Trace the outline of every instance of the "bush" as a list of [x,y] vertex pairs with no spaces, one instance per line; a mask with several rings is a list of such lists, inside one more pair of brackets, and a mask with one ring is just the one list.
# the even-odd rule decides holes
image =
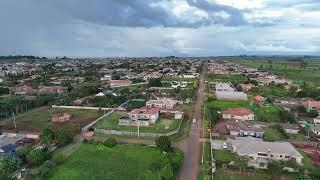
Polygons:
[[21,163],[21,160],[18,158],[14,156],[3,156],[1,160],[0,161],[0,174],[4,176],[7,176],[8,175],[17,169],[18,169]]
[[115,138],[111,138],[111,137],[107,139],[103,144],[105,146],[111,148],[117,145],[117,140],[116,142]]
[[171,144],[171,140],[166,136],[160,136],[160,137],[156,139],[155,143],[158,148],[162,151],[169,152],[172,150]]
[[26,157],[27,161],[28,162],[32,165],[33,165],[37,166],[42,164],[45,161],[49,159],[50,159],[51,154],[50,153],[48,150],[49,149],[44,148],[46,149],[34,149],[29,152]]
[[40,176],[46,179],[52,177],[54,173],[55,169],[55,163],[49,160],[48,160],[44,162],[40,172]]
[[64,154],[60,152],[57,152],[52,155],[52,160],[57,164],[61,164],[65,159],[65,158]]
[[58,147],[62,147],[67,145],[73,142],[73,138],[74,138],[72,133],[65,129],[56,129],[54,133],[54,138],[58,143]]

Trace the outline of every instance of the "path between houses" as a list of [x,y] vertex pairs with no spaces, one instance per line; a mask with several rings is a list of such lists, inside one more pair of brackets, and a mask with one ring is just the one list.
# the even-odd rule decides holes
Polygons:
[[176,147],[180,149],[184,152],[184,158],[181,170],[179,179],[184,180],[196,180],[199,171],[200,153],[200,140],[202,129],[202,112],[201,108],[203,104],[204,94],[203,89],[204,91],[204,86],[203,73],[200,78],[200,82],[197,94],[197,98],[194,109],[193,118],[193,119],[197,119],[196,120],[195,124],[193,121],[190,131],[190,133],[189,137],[181,141],[174,144],[174,147]]

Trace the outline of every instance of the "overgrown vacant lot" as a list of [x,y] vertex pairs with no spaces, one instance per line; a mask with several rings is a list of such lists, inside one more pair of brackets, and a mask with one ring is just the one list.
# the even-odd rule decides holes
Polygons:
[[[118,125],[118,121],[121,117],[125,117],[127,113],[123,112],[115,112],[100,121],[96,124],[93,126],[96,128],[101,129],[116,130],[127,131],[136,132],[138,128],[134,126],[130,126]],[[181,120],[175,120],[161,119],[157,121],[155,125],[151,125],[148,127],[140,127],[140,132],[144,132],[161,133],[165,133],[173,131],[177,129],[178,129]]]
[[[72,115],[71,120],[72,127],[73,126],[79,128],[84,126],[88,124],[93,121],[101,115],[103,115],[97,112],[99,111],[89,110],[67,109],[54,108],[48,107],[41,107],[26,112],[21,114],[20,116],[16,114],[16,119],[17,129],[23,131],[29,131],[40,132],[42,128],[47,122],[51,122],[52,115],[57,112],[67,112],[71,114]],[[3,125],[3,129],[13,130],[14,129],[14,125],[12,117],[6,119],[0,120],[0,125]]]
[[159,179],[159,170],[152,172],[151,168],[153,164],[159,164],[164,157],[164,155],[157,149],[153,147],[133,145],[118,145],[111,149],[102,145],[86,144],[82,144],[77,151],[72,154],[62,165],[57,168],[57,171],[52,179],[57,180],[62,180],[66,179],[70,180],[87,179],[97,179],[120,180],[129,179],[133,180],[137,179],[142,180],[148,180]]
[[269,107],[260,107],[256,105],[254,105],[253,101],[251,98],[247,101],[228,101],[212,100],[208,102],[205,103],[207,103],[207,107],[212,107],[220,110],[223,111],[229,108],[233,108],[244,107],[250,109],[254,111],[256,117],[255,119],[259,121],[274,122],[280,122],[280,118],[279,114],[280,110],[275,106],[273,104],[269,104]]

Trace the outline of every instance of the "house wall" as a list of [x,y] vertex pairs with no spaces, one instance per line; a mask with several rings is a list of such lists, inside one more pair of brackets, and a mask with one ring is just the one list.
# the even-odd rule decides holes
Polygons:
[[289,134],[298,134],[299,132],[299,130],[288,129],[284,129],[285,132]]
[[223,114],[223,118],[226,119],[241,120],[254,120],[254,115],[252,114],[244,116],[236,116],[229,114]]

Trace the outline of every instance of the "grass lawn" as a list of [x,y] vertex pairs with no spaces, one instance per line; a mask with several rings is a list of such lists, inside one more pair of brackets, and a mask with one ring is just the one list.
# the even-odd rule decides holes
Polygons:
[[290,139],[290,140],[301,141],[305,141],[304,136],[303,134],[293,135],[286,134],[280,129],[281,128],[275,125],[273,125],[264,129],[264,135],[263,139],[266,141],[278,141]]
[[159,163],[164,156],[161,152],[153,147],[134,145],[118,145],[111,149],[102,145],[86,144],[82,144],[77,151],[72,154],[61,166],[58,166],[57,171],[52,179],[56,180],[69,179],[67,180],[86,179],[108,179],[113,180],[138,179],[153,180],[159,179],[159,170],[152,172],[150,167],[152,164]]
[[[47,107],[41,107],[39,108],[33,109],[24,113],[23,112],[20,116],[16,116],[16,122],[18,130],[35,131],[37,132],[40,131],[46,122],[51,122],[52,115],[57,112],[67,112],[71,114],[72,115],[71,119],[71,123],[75,124],[75,126],[82,127],[88,124],[92,121],[99,117],[101,114],[98,113],[98,111],[90,110],[68,109],[55,108]],[[4,129],[14,129],[13,121],[12,118],[8,118],[1,121],[0,120],[0,124],[4,126]]]
[[130,110],[143,107],[145,105],[146,101],[131,101],[128,105],[127,111],[128,110]]
[[256,176],[246,176],[236,175],[232,175],[221,173],[215,173],[213,177],[214,180],[264,180],[267,178]]
[[[100,121],[96,124],[94,126],[95,128],[104,129],[120,130],[125,131],[131,131],[133,132],[137,131],[137,127],[133,126],[128,126],[118,125],[118,120],[122,117],[126,116],[126,113],[122,112],[115,112]],[[148,127],[140,127],[140,132],[146,132],[161,133],[165,133],[170,132],[177,129],[178,128],[181,121],[182,120],[173,120],[161,119],[157,121],[155,125],[151,125]]]
[[299,149],[300,154],[305,158],[302,159],[302,163],[303,163],[305,168],[306,168],[313,174],[318,175],[316,176],[320,177],[320,167],[318,166],[314,166],[311,159],[309,158],[307,154],[300,150]]
[[281,131],[279,127],[274,126],[270,126],[264,129],[264,134],[263,139],[267,141],[278,141],[286,139],[288,139],[288,137]]
[[243,107],[248,108],[254,111],[255,113],[255,119],[259,121],[274,122],[280,122],[280,118],[279,114],[280,110],[275,106],[273,104],[269,104],[269,107],[262,107],[254,105],[252,97],[251,99],[250,97],[248,101],[226,101],[214,100],[207,102],[206,102],[208,107],[211,107],[216,108],[222,111],[226,110],[229,108],[236,108]]
[[231,161],[235,161],[237,159],[237,155],[233,154],[231,151],[225,150],[213,150],[213,157],[217,162],[226,163],[230,162]]

